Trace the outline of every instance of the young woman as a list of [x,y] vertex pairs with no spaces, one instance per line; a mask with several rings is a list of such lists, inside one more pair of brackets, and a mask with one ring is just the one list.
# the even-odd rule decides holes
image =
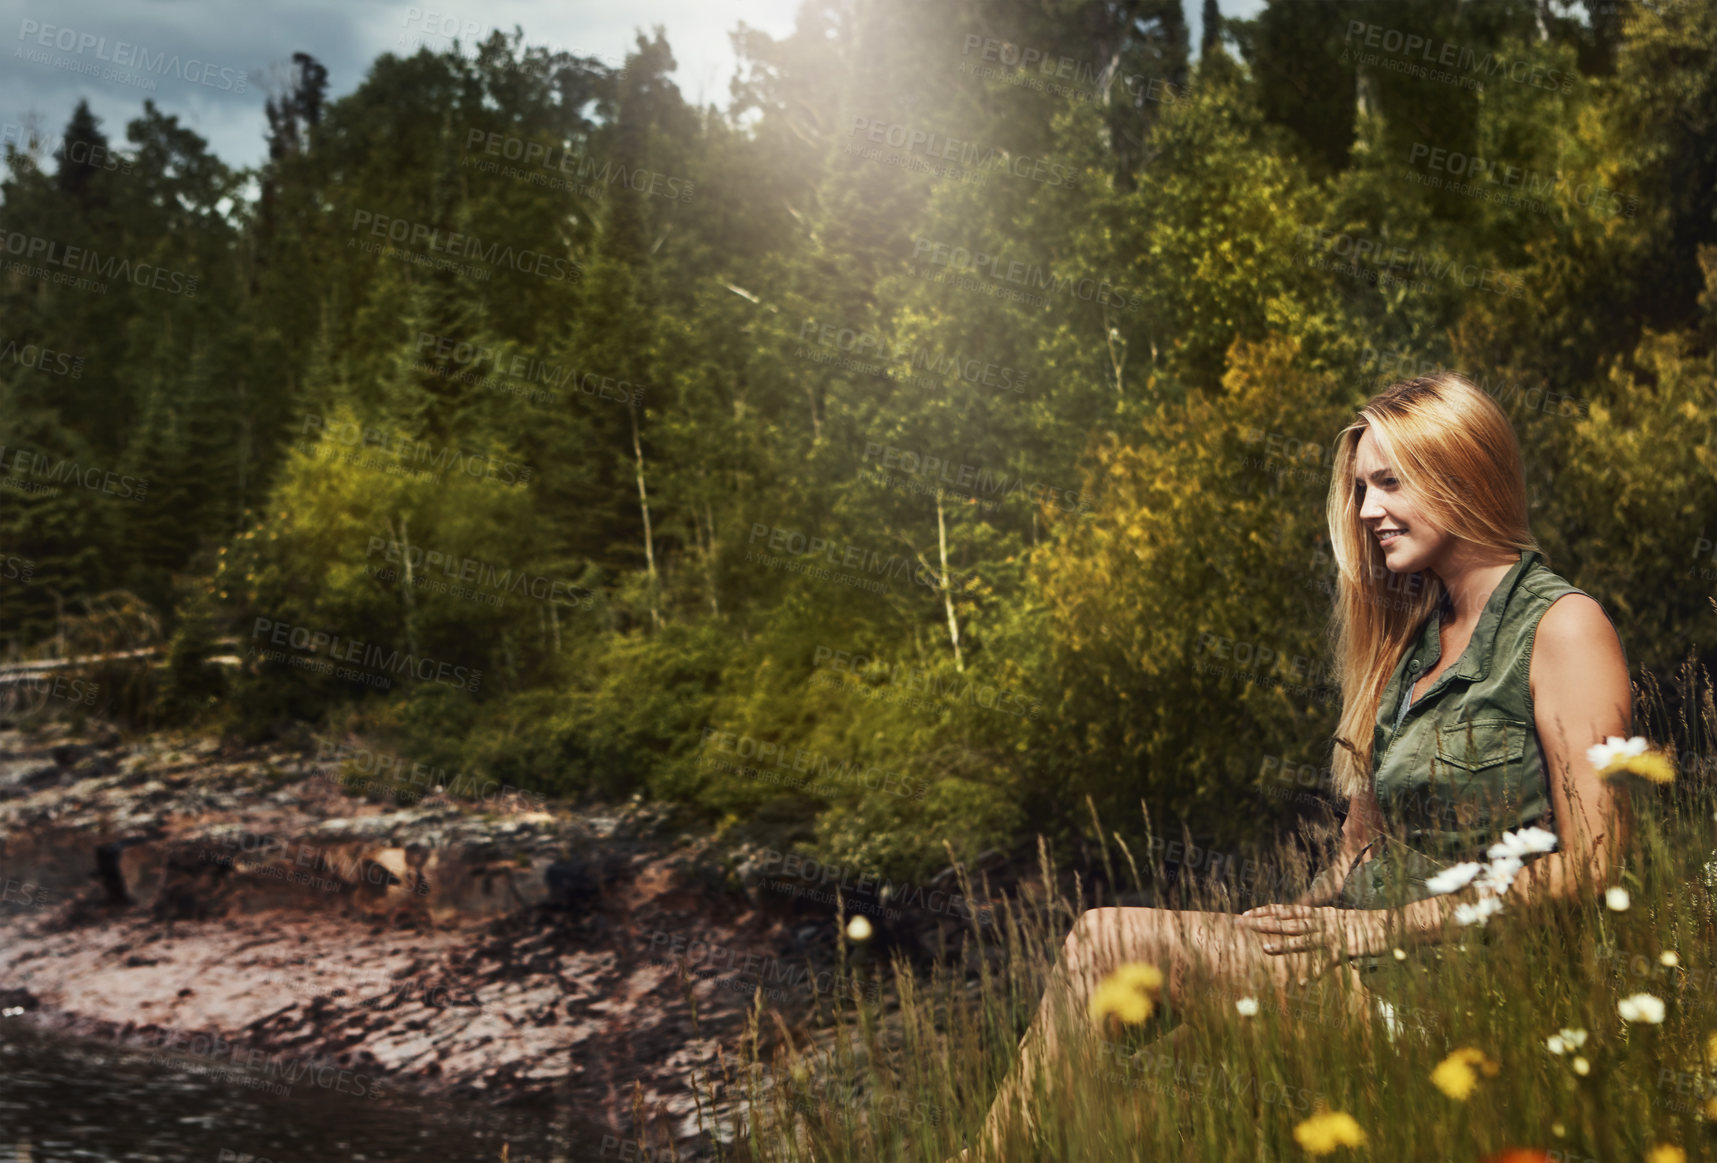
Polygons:
[[1480,860],[1503,833],[1536,824],[1557,836],[1556,850],[1529,859],[1504,901],[1577,898],[1607,883],[1629,830],[1624,801],[1597,775],[1585,753],[1592,744],[1631,733],[1631,691],[1623,646],[1601,605],[1549,570],[1529,529],[1523,463],[1509,421],[1492,399],[1458,375],[1447,373],[1396,383],[1370,400],[1338,440],[1327,506],[1329,533],[1341,580],[1332,626],[1344,697],[1332,769],[1336,793],[1349,802],[1338,858],[1299,900],[1233,914],[1149,908],[1094,908],[1077,919],[1016,1063],[986,1121],[983,1143],[997,1146],[1006,1120],[1032,1117],[1021,1081],[1055,1060],[1068,1023],[1083,1023],[1093,987],[1120,963],[1139,960],[1162,968],[1170,998],[1182,1003],[1195,990],[1235,996],[1270,989],[1284,1002],[1289,989],[1338,966],[1349,978],[1343,997],[1362,1006],[1370,985],[1396,967],[1392,950],[1437,941],[1454,906],[1472,900],[1473,890],[1435,897],[1425,879],[1461,860]]

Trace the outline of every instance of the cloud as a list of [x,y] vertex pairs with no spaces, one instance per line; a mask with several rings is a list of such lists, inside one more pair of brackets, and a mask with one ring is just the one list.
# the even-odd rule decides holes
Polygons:
[[439,52],[458,40],[466,51],[496,28],[523,27],[526,42],[593,56],[619,66],[639,32],[663,25],[678,66],[673,78],[688,100],[725,106],[736,63],[729,35],[741,20],[776,37],[790,33],[798,0],[539,0],[453,0],[427,4],[359,3],[346,0],[177,0],[140,4],[134,0],[0,0],[0,43],[7,65],[0,73],[0,141],[18,141],[28,125],[56,141],[80,97],[87,98],[112,142],[124,145],[124,126],[140,113],[146,98],[210,141],[213,151],[231,165],[258,165],[266,158],[264,100],[287,84],[293,52],[309,52],[328,69],[330,99],[355,90],[374,59],[385,51],[408,56],[421,44]]

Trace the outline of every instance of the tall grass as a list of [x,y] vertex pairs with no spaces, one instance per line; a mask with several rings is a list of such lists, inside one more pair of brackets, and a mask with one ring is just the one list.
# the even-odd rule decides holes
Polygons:
[[[1649,677],[1636,686],[1636,731],[1679,756],[1679,778],[1664,788],[1629,778],[1636,830],[1620,868],[1592,899],[1531,905],[1512,898],[1485,930],[1450,927],[1444,942],[1400,961],[1389,1017],[1336,971],[1273,998],[1269,989],[1194,987],[1118,1038],[1076,1015],[1080,1037],[1057,1064],[1034,1078],[1035,1140],[1017,1125],[1001,1156],[1010,1160],[1294,1160],[1312,1157],[1294,1137],[1295,1127],[1320,1108],[1352,1115],[1367,1136],[1364,1146],[1334,1148],[1334,1159],[1477,1161],[1513,1148],[1534,1148],[1557,1160],[1674,1160],[1652,1150],[1677,1145],[1689,1159],[1717,1158],[1717,1104],[1701,1113],[1717,1086],[1705,1045],[1717,1027],[1716,859],[1717,718],[1708,674],[1688,663],[1667,693]],[[897,1003],[879,1006],[857,996],[824,998],[821,1027],[790,1028],[759,999],[743,1051],[720,1078],[700,1080],[699,1106],[713,1130],[717,1095],[743,1093],[742,1113],[719,1139],[723,1158],[787,1163],[883,1159],[946,1160],[972,1145],[1040,999],[1069,927],[1086,905],[1077,882],[1070,897],[1045,852],[1038,877],[1005,899],[996,928],[977,927],[927,973],[897,958],[891,967]],[[1474,1047],[1500,1068],[1459,1101],[1432,1084],[1431,1073],[1453,1050]],[[1667,1006],[1662,1024],[1623,1021],[1618,1000],[1649,992]],[[1288,899],[1310,871],[1286,843],[1279,854],[1280,899]],[[1140,870],[1118,836],[1109,860],[1145,894],[1144,872],[1160,883],[1162,868]],[[1233,910],[1219,886],[1201,885],[1185,908]],[[1546,1039],[1565,1028],[1587,1030],[1585,1044],[1558,1056]],[[1607,907],[1602,888],[1624,886],[1631,902],[1623,912]],[[1234,1004],[1246,992],[1261,1002],[1256,1016],[1243,1017]]]

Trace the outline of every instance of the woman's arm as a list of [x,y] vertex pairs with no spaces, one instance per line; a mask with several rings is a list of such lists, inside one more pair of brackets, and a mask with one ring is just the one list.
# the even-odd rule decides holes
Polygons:
[[1586,755],[1588,748],[1610,736],[1631,736],[1632,693],[1624,654],[1614,628],[1598,603],[1583,594],[1569,594],[1553,603],[1539,622],[1530,668],[1529,680],[1559,842],[1558,850],[1527,864],[1515,881],[1510,895],[1524,900],[1565,899],[1580,893],[1583,881],[1597,887],[1611,882],[1616,857],[1624,850],[1632,833],[1628,799],[1618,787],[1599,777]]

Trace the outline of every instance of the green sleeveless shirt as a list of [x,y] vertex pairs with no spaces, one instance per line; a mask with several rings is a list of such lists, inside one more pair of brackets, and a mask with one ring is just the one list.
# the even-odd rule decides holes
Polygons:
[[1378,804],[1388,831],[1371,842],[1373,858],[1351,869],[1335,904],[1348,908],[1384,908],[1430,897],[1425,879],[1462,860],[1486,861],[1486,850],[1507,832],[1535,824],[1554,832],[1548,782],[1529,684],[1529,668],[1538,623],[1555,599],[1581,591],[1546,567],[1540,554],[1526,550],[1490,594],[1463,655],[1403,711],[1402,703],[1410,688],[1440,661],[1443,610],[1434,610],[1404,654],[1382,696],[1374,732],[1372,767]]

